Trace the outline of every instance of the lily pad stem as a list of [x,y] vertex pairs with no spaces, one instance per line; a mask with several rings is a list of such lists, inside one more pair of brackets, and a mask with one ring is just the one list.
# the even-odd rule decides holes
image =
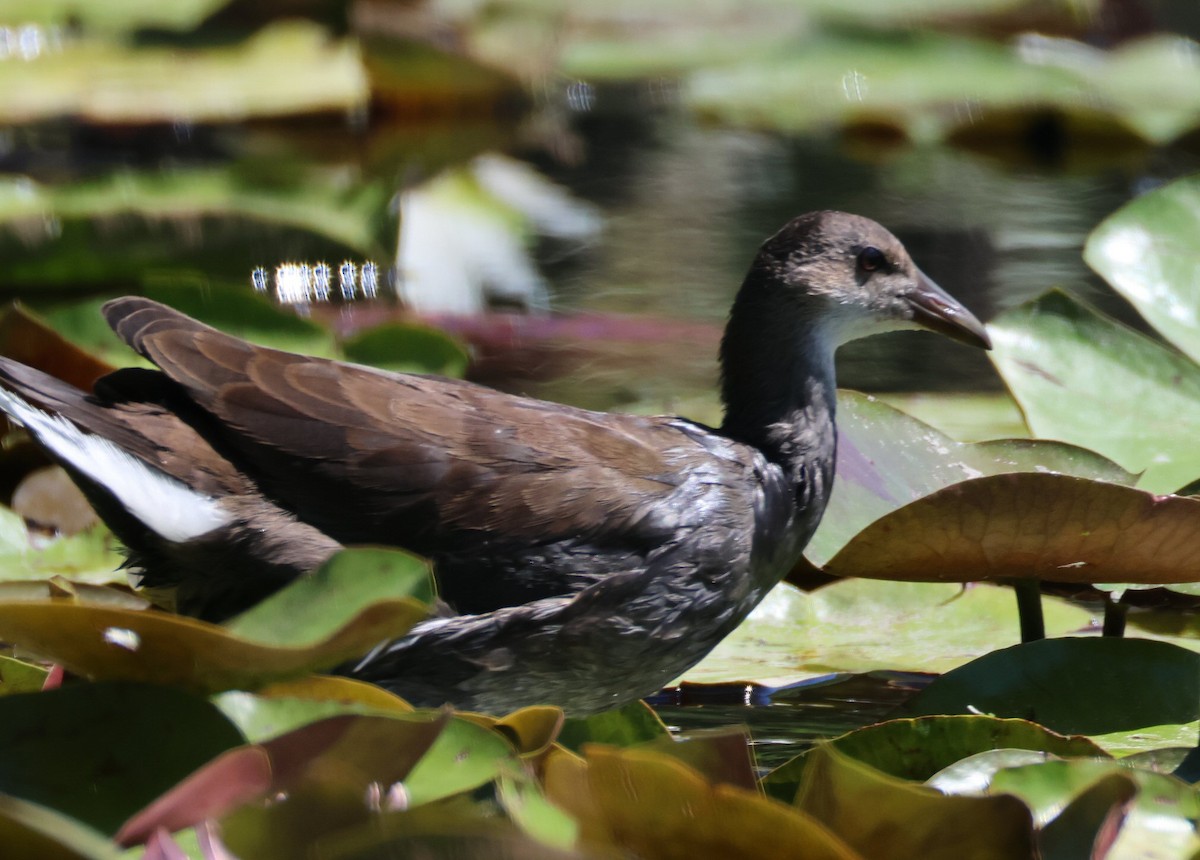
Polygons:
[[1021,635],[1021,641],[1025,643],[1045,638],[1045,624],[1041,601],[1040,584],[1037,579],[1022,578],[1009,581],[1016,595]]

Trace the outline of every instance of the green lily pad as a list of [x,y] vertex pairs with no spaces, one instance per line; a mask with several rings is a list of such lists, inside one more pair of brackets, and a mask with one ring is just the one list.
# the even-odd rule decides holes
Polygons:
[[465,347],[446,333],[431,327],[413,324],[389,323],[360,333],[342,342],[342,349],[347,360],[370,365],[393,371],[435,374],[460,378],[465,372],[469,361],[469,355]]
[[1130,730],[1097,734],[1092,735],[1092,740],[1110,754],[1116,757],[1122,757],[1164,748],[1186,748],[1196,746],[1200,735],[1200,720],[1188,723],[1148,726]]
[[35,858],[42,860],[118,860],[120,853],[104,835],[79,821],[45,806],[15,797],[0,794],[0,843],[11,856]]
[[1128,41],[1108,54],[1105,62],[1096,65],[1086,79],[1097,92],[1107,98],[1118,116],[1145,140],[1157,144],[1167,144],[1200,123],[1200,64],[1196,41],[1172,34],[1156,34],[1149,37]]
[[[1033,751],[1064,757],[1104,756],[1103,750],[1085,737],[1067,737],[1025,720],[963,715],[892,720],[853,731],[827,742],[841,753],[898,779],[922,782],[960,761],[980,753],[1001,749]],[[769,795],[791,803],[802,780],[807,764],[806,752],[780,766],[763,778],[762,785]]]
[[[1038,437],[1063,440],[1098,451],[1132,472],[1143,472],[1137,486],[1152,492],[1170,492],[1200,476],[1200,448],[1194,444],[1200,433],[1200,365],[1108,318],[1060,292],[1053,291],[1032,302],[1008,312],[988,325],[994,347],[991,357],[1024,412],[1033,433]],[[1113,409],[1113,392],[1119,392],[1123,402],[1137,404],[1137,408]]]
[[1051,104],[1070,107],[1082,103],[1083,87],[1075,77],[1061,69],[1027,63],[1005,47],[980,40],[925,34],[889,32],[876,38],[824,38],[790,50],[758,55],[751,59],[697,72],[688,80],[684,92],[686,102],[703,116],[714,116],[728,123],[798,130],[834,123],[879,123],[897,129],[916,140],[938,140],[950,131],[955,115],[944,107],[971,102],[977,112]]
[[[406,712],[362,701],[347,701],[327,698],[313,699],[296,696],[264,696],[238,691],[227,691],[214,697],[213,702],[220,709],[251,743],[259,743],[287,733],[301,727],[330,717],[351,714],[383,716],[389,714]],[[301,679],[293,684],[302,684],[305,679]]]
[[0,722],[6,729],[0,736],[0,791],[57,809],[104,832],[113,833],[125,818],[212,757],[243,742],[235,727],[209,703],[184,692],[164,687],[124,683],[74,684],[53,691],[0,698]]
[[[966,588],[951,584],[886,582],[854,579],[832,583],[807,594],[787,585],[777,586],[747,620],[683,678],[687,681],[716,683],[753,680],[777,686],[837,671],[862,672],[884,669],[903,671],[945,672],[1017,640],[1018,621],[1016,603],[1010,590],[984,585]],[[1052,597],[1043,598],[1048,635],[1061,635],[1089,627],[1095,621],[1089,612]]]
[[823,568],[828,574],[894,580],[937,581],[973,581],[1030,578],[1076,583],[1127,582],[1149,585],[1196,581],[1200,576],[1195,564],[1195,547],[1200,545],[1200,499],[1155,495],[1133,488],[1063,475],[1026,473],[991,476],[962,482],[911,503],[879,519],[859,533]]
[[839,439],[837,476],[826,514],[804,554],[813,564],[823,565],[867,525],[894,510],[931,493],[969,479],[1014,472],[1053,472],[1119,484],[1132,483],[1133,477],[1102,456],[1071,445],[1023,439],[961,444],[930,426],[887,406],[874,397],[843,391],[839,393]]
[[127,575],[119,569],[125,558],[118,552],[116,540],[106,528],[96,527],[74,536],[58,538],[39,548],[35,548],[22,518],[10,509],[0,506],[0,581],[40,580],[61,575],[75,581],[97,584],[122,583],[127,582]]
[[525,832],[542,844],[565,851],[573,850],[578,839],[579,827],[578,823],[558,807],[548,801],[534,780],[516,778],[506,775],[497,780],[497,795],[499,802],[511,819]]
[[992,793],[1008,792],[1019,796],[1034,810],[1037,820],[1043,823],[1053,818],[1061,808],[1065,797],[1069,797],[1103,776],[1119,774],[1135,782],[1143,791],[1138,804],[1153,812],[1166,812],[1169,806],[1172,814],[1182,819],[1200,821],[1200,791],[1172,777],[1128,766],[1118,762],[1081,760],[1048,762],[1003,770],[997,773],[990,787]]
[[427,613],[421,598],[429,595],[430,584],[424,567],[405,553],[382,550],[345,550],[311,576],[305,577],[232,621],[228,628],[177,616],[115,604],[107,595],[84,592],[72,597],[43,597],[23,591],[6,600],[0,591],[0,639],[51,658],[77,674],[98,679],[140,680],[174,684],[205,692],[250,688],[334,665],[366,652],[380,641],[402,635]]
[[0,656],[0,696],[21,693],[29,693],[41,691],[48,675],[47,669],[29,664],[9,657]]
[[36,23],[44,25],[81,26],[89,32],[119,33],[152,27],[175,30],[190,30],[223,5],[226,0],[179,0],[165,5],[154,0],[123,0],[119,2],[87,3],[76,0],[7,0],[5,7],[6,21]]
[[1084,856],[1107,856],[1115,837],[1115,831],[1123,825],[1129,803],[1137,795],[1137,786],[1127,775],[1114,772],[1098,780],[1072,798],[1053,820],[1044,826],[1039,834],[1040,856],[1045,860],[1069,860]]
[[652,708],[640,700],[623,706],[586,717],[567,718],[558,736],[559,742],[570,749],[578,751],[587,743],[600,743],[617,746],[632,746],[669,736],[668,729]]
[[978,797],[944,795],[933,789],[892,777],[839,751],[834,744],[821,744],[808,753],[803,776],[794,805],[816,818],[865,856],[887,860],[919,857],[931,860],[969,857],[1014,860],[1034,857],[1033,830],[1029,809],[1017,798],[1003,795]]
[[1034,720],[1055,731],[1066,733],[1098,734],[1172,723],[1187,723],[1200,718],[1200,654],[1169,643],[1147,640],[1104,637],[1050,639],[1026,643],[986,655],[939,678],[904,705],[901,710],[907,714],[989,713],[1002,717],[1016,717]]
[[270,23],[244,42],[230,46],[185,50],[162,47],[131,48],[99,41],[75,40],[58,52],[48,51],[35,62],[6,62],[0,65],[0,117],[6,124],[25,123],[73,117],[92,122],[122,124],[240,121],[255,116],[281,116],[330,110],[341,111],[364,107],[368,97],[367,79],[353,41],[336,39],[317,24],[295,20]]
[[[428,562],[401,550],[364,547],[341,550],[314,572],[302,577],[223,625],[230,633],[246,639],[284,647],[304,647],[335,635],[352,615],[366,613],[373,605],[385,600],[404,600],[418,612],[435,598]],[[331,605],[337,607],[337,613],[330,611]]]
[[1084,259],[1136,308],[1154,328],[1195,361],[1200,361],[1200,292],[1197,288],[1197,273],[1200,269],[1200,250],[1192,240],[1200,230],[1200,180],[1191,176],[1136,198],[1103,221],[1089,236],[1084,251]]

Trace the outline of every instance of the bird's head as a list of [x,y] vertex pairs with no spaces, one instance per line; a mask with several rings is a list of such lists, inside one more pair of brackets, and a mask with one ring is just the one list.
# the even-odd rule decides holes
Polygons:
[[763,244],[754,266],[775,288],[783,287],[805,313],[818,314],[829,338],[834,345],[878,332],[899,329],[930,329],[972,346],[990,349],[990,340],[981,322],[918,268],[900,241],[879,224],[865,217],[834,211],[821,211],[799,216]]

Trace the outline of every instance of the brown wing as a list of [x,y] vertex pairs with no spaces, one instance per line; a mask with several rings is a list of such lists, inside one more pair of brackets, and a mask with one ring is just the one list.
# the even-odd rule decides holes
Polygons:
[[659,420],[594,413],[507,395],[467,383],[425,376],[396,374],[254,346],[147,299],[127,298],[108,303],[104,314],[120,336],[186,390],[193,401],[220,420],[222,444],[233,450],[230,455],[272,498],[344,543],[383,542],[427,553],[460,549],[497,538],[545,544],[574,534],[600,540],[656,541],[671,524],[654,522],[658,504],[683,482],[678,461],[664,452],[690,444],[678,430]]

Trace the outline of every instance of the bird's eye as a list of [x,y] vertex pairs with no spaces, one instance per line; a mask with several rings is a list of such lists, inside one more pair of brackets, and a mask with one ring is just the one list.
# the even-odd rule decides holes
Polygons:
[[857,264],[862,271],[871,272],[886,268],[887,264],[887,259],[883,252],[873,246],[868,246],[859,253],[857,260]]

